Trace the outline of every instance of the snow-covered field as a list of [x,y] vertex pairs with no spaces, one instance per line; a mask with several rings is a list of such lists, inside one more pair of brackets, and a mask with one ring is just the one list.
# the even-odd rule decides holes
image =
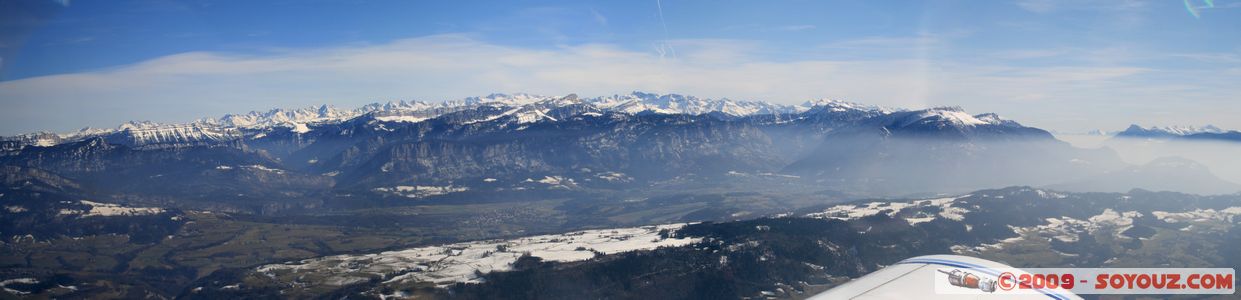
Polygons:
[[421,198],[446,194],[451,193],[467,191],[469,187],[448,185],[446,186],[406,186],[384,187],[373,189],[377,192],[388,193],[411,198]]
[[933,221],[937,217],[960,221],[969,210],[963,208],[950,206],[957,199],[970,196],[968,195],[958,197],[943,198],[896,202],[873,202],[861,204],[853,204],[837,205],[820,212],[807,214],[806,217],[828,219],[852,220],[882,213],[893,216],[898,212],[909,207],[938,206],[941,211],[936,215],[921,215],[904,219],[911,224]]
[[216,166],[215,169],[224,171],[238,169],[242,169],[254,171],[268,172],[276,174],[283,174],[286,172],[283,170],[271,168],[261,165],[255,165],[234,166],[222,165]]
[[21,291],[7,287],[11,284],[36,284],[39,282],[34,278],[17,278],[15,279],[11,279],[0,281],[0,288],[11,294],[18,295],[24,295],[29,294],[29,292]]
[[428,119],[425,117],[410,116],[398,115],[392,116],[378,116],[374,119],[387,122],[401,122],[416,123],[421,122]]
[[[1133,227],[1134,219],[1143,217],[1143,213],[1135,211],[1118,211],[1106,208],[1103,212],[1085,219],[1077,219],[1069,217],[1047,218],[1044,224],[1025,227],[1009,226],[1018,236],[988,244],[970,245],[957,245],[952,247],[953,251],[959,253],[1002,249],[1010,245],[1027,239],[1058,240],[1062,242],[1076,242],[1082,234],[1095,234],[1101,232],[1120,237],[1122,233]],[[806,217],[816,218],[850,220],[876,215],[881,213],[896,217],[900,211],[909,208],[936,206],[940,208],[938,214],[919,213],[899,215],[911,225],[932,221],[939,218],[961,221],[970,210],[964,207],[952,206],[955,201],[971,195],[954,197],[907,201],[880,201],[864,203],[837,205],[818,212],[807,214]],[[1182,212],[1155,211],[1150,213],[1155,217],[1168,223],[1187,222],[1202,222],[1221,221],[1231,223],[1241,214],[1241,207],[1230,207],[1225,209],[1199,209]],[[1062,199],[1068,196],[1057,192],[1034,189],[1038,196],[1045,199]],[[1001,200],[1003,195],[989,196]],[[965,227],[970,230],[969,224]]]
[[666,247],[684,246],[698,242],[698,238],[661,237],[660,231],[673,232],[687,224],[669,224],[663,225],[581,231],[559,234],[534,236],[503,240],[480,241],[421,247],[403,250],[361,255],[339,255],[257,267],[256,272],[274,278],[291,279],[284,282],[295,282],[294,286],[309,285],[321,285],[338,286],[379,278],[387,283],[404,282],[428,282],[440,285],[446,285],[459,282],[477,282],[480,274],[496,271],[511,270],[514,262],[524,255],[541,258],[546,261],[566,262],[587,260],[598,254],[609,254]]
[[115,204],[94,202],[93,201],[81,200],[80,203],[91,206],[90,210],[86,211],[69,209],[61,209],[59,215],[81,215],[82,217],[101,216],[124,216],[147,215],[163,213],[165,209],[152,207],[126,207]]
[[610,182],[630,182],[634,179],[626,175],[627,174],[616,172],[604,172],[596,174],[596,178]]
[[1173,212],[1157,211],[1151,212],[1155,217],[1166,222],[1173,223],[1199,221],[1197,222],[1208,221],[1225,221],[1233,224],[1235,218],[1241,214],[1241,207],[1230,207],[1222,210],[1206,209],[1199,209],[1191,211],[1181,212]]

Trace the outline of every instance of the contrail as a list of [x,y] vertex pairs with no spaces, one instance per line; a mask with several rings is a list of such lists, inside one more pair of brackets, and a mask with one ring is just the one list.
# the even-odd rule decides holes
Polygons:
[[658,16],[663,30],[664,36],[663,46],[660,50],[661,58],[665,52],[662,48],[666,47],[675,59],[677,56],[674,48],[668,43],[669,37],[668,29],[663,14],[662,9],[662,5],[660,0],[656,0]]

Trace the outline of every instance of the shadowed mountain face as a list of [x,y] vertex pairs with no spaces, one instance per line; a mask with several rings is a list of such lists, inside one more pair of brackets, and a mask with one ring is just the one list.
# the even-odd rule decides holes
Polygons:
[[[599,189],[617,191],[658,184],[731,186],[734,191],[748,189],[737,181],[744,174],[765,174],[806,191],[833,190],[873,196],[966,191],[985,187],[1021,184],[1042,185],[1091,179],[1127,167],[1107,150],[1080,150],[1053,138],[1048,132],[989,114],[971,115],[955,107],[895,111],[830,100],[790,108],[753,102],[723,102],[636,93],[627,97],[582,99],[575,97],[491,96],[455,104],[374,106],[354,113],[333,112],[325,107],[313,112],[252,114],[249,118],[175,125],[129,123],[118,129],[63,136],[54,141],[34,137],[14,138],[0,157],[0,164],[45,171],[73,180],[91,192],[210,207],[226,204],[243,211],[275,212],[292,208],[309,209],[352,199],[381,197],[405,189],[404,197],[419,198],[469,191],[484,197],[501,197],[513,191],[557,189],[575,191]],[[1156,188],[1219,192],[1218,188],[1171,184]],[[265,127],[274,120],[312,121]]]

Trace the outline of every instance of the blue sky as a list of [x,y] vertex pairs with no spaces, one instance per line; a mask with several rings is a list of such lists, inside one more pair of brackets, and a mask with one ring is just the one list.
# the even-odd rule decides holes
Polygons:
[[0,6],[0,135],[43,130],[68,131],[87,126],[110,127],[127,120],[171,122],[277,107],[302,107],[324,103],[344,107],[389,100],[444,100],[500,92],[595,96],[636,90],[797,103],[820,97],[907,108],[957,104],[974,113],[994,112],[1026,124],[1059,131],[1118,130],[1132,123],[1155,125],[1207,124],[1241,130],[1241,33],[1241,1],[1192,2],[1200,14],[1194,17],[1179,0],[865,1],[81,1],[7,1]]

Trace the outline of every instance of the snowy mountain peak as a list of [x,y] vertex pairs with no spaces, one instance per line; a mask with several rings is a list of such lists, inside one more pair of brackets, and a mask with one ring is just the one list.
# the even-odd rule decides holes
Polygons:
[[355,117],[359,114],[356,110],[347,111],[337,109],[327,105],[294,109],[274,109],[264,112],[254,111],[244,114],[227,114],[217,120],[213,119],[204,119],[197,122],[230,127],[247,128],[293,127],[299,124],[303,124],[336,120]]
[[117,127],[117,131],[142,130],[149,129],[159,127],[161,124],[149,121],[129,121],[124,123],[123,123]]
[[1213,125],[1206,125],[1201,127],[1193,126],[1166,126],[1162,127],[1156,126],[1145,128],[1136,124],[1132,124],[1125,132],[1144,132],[1150,134],[1164,134],[1181,136],[1199,133],[1223,133],[1226,131]]
[[1023,127],[1016,122],[1001,118],[998,114],[990,113],[971,115],[959,107],[936,107],[927,109],[894,113],[893,115],[894,119],[891,125],[898,127],[920,126],[927,125],[938,127],[944,127],[948,126],[965,128],[969,127],[986,126]]
[[1128,128],[1114,135],[1115,138],[1129,138],[1159,140],[1186,139],[1186,140],[1207,141],[1241,142],[1241,131],[1233,131],[1222,129],[1218,127],[1210,125],[1200,127],[1190,126],[1182,126],[1152,127],[1146,128],[1135,124],[1128,127]]
[[975,118],[986,123],[994,125],[1019,126],[1022,126],[1015,121],[1004,119],[995,113],[985,113],[973,116]]
[[541,101],[549,105],[557,107],[564,106],[586,103],[581,100],[577,94],[570,94],[563,97],[549,99]]
[[469,97],[463,100],[465,105],[476,105],[481,104],[511,106],[520,106],[548,99],[550,97],[520,93],[513,94],[511,95],[498,93],[494,93],[489,95],[481,97]]
[[858,103],[835,99],[830,99],[824,98],[811,101],[807,101],[796,107],[799,111],[803,111],[818,108],[823,108],[827,110],[835,112],[852,111],[872,111],[884,113],[890,112],[892,110],[876,106],[860,104]]
[[909,122],[947,122],[959,125],[970,125],[968,126],[991,124],[966,113],[961,107],[939,107],[923,110],[915,115],[917,119],[910,119]]
[[682,114],[699,115],[714,112],[735,116],[745,116],[758,114],[797,113],[796,107],[773,104],[761,101],[742,101],[725,98],[713,99],[676,94],[658,94],[635,91],[629,94],[601,97],[589,99],[586,101],[604,110],[631,114],[635,113],[646,112],[661,114]]
[[1003,121],[1003,120],[998,114],[994,113],[982,113],[984,114],[979,114],[974,116],[974,118],[990,123],[997,123]]

